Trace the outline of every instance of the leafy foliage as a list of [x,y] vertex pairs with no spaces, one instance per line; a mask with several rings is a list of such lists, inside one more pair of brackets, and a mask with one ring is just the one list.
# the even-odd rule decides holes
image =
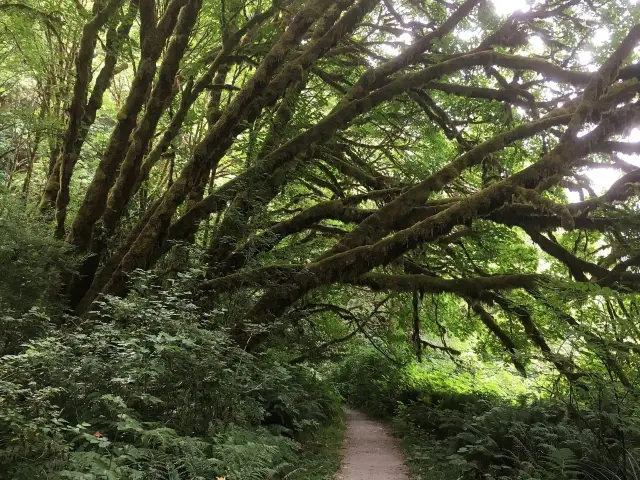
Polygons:
[[9,314],[15,313],[19,316],[31,308],[47,307],[56,301],[61,277],[64,273],[68,273],[75,263],[69,247],[51,238],[46,224],[35,221],[25,212],[24,205],[6,192],[0,191],[0,275],[3,280],[0,286],[0,308]]
[[640,449],[640,426],[637,415],[637,398],[619,398],[609,384],[593,385],[593,391],[577,393],[569,404],[561,398],[508,397],[508,390],[503,388],[501,396],[485,391],[485,384],[476,384],[469,393],[461,393],[452,388],[424,383],[417,388],[409,367],[392,377],[379,375],[377,387],[371,388],[358,381],[352,381],[373,371],[390,370],[389,362],[371,352],[359,355],[338,372],[345,397],[356,406],[393,421],[394,426],[408,451],[408,458],[414,470],[427,478],[500,479],[554,479],[575,480],[587,477],[601,479],[633,478]]
[[51,325],[47,333],[33,339],[21,353],[3,356],[0,362],[2,385],[0,428],[2,469],[12,478],[28,478],[41,472],[57,473],[62,478],[194,478],[264,479],[279,478],[293,469],[299,446],[294,437],[313,431],[337,415],[337,398],[330,388],[301,367],[290,367],[269,356],[253,356],[239,349],[225,333],[210,328],[215,319],[195,306],[177,282],[171,292],[150,286],[154,279],[144,275],[139,280],[139,293],[126,299],[106,298],[98,315],[60,331]]

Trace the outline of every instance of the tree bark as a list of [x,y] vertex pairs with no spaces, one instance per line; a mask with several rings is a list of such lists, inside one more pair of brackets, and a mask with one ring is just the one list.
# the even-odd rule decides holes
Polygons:
[[107,291],[121,290],[126,274],[139,267],[148,266],[166,236],[171,218],[176,210],[207,170],[215,170],[215,164],[221,157],[223,152],[231,145],[230,136],[238,124],[244,117],[249,104],[263,93],[269,81],[280,66],[287,50],[298,43],[304,34],[334,0],[323,0],[311,6],[306,7],[293,18],[286,30],[265,57],[261,65],[243,89],[234,98],[221,117],[196,148],[192,158],[176,181],[165,194],[162,201],[124,258],[106,287]]
[[[104,211],[108,194],[116,179],[117,171],[123,160],[123,152],[126,152],[129,138],[135,126],[137,117],[145,101],[156,71],[156,63],[168,38],[171,34],[177,21],[178,15],[186,0],[171,0],[157,26],[155,19],[155,6],[153,0],[140,0],[142,53],[140,62],[125,104],[118,115],[118,120],[109,140],[106,150],[99,163],[97,170],[81,204],[66,241],[76,247],[77,251],[81,253],[87,252],[90,246],[94,226]],[[66,209],[60,212],[66,214]]]
[[[91,70],[95,47],[100,30],[109,20],[119,7],[123,0],[109,0],[105,6],[102,2],[94,2],[94,16],[83,28],[78,53],[75,60],[76,75],[71,102],[68,111],[68,118],[61,149],[60,156],[47,183],[40,207],[43,212],[51,210],[57,199],[59,193],[68,200],[68,189],[72,171],[77,159],[74,145],[80,132],[87,101],[89,86],[92,77]],[[56,237],[62,238],[64,231],[64,221],[61,226],[56,226]]]

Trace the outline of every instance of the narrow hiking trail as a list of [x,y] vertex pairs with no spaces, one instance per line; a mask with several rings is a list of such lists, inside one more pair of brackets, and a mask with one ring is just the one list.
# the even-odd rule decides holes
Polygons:
[[409,480],[402,453],[398,447],[395,440],[386,426],[368,418],[362,413],[347,409],[345,418],[347,426],[347,431],[342,466],[336,480]]

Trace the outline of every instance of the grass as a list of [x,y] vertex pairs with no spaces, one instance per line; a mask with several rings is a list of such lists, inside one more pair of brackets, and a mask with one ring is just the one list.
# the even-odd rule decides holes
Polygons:
[[302,452],[296,469],[286,476],[286,480],[307,480],[311,479],[318,480],[333,480],[340,466],[342,446],[345,434],[346,428],[343,417],[339,416],[327,425],[321,428],[311,437],[302,441]]

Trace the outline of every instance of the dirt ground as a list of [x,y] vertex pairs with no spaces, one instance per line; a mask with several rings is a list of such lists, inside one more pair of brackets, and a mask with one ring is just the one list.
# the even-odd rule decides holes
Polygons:
[[347,433],[345,442],[342,466],[336,480],[409,480],[402,454],[388,428],[380,423],[372,420],[361,413],[348,409],[346,413]]

